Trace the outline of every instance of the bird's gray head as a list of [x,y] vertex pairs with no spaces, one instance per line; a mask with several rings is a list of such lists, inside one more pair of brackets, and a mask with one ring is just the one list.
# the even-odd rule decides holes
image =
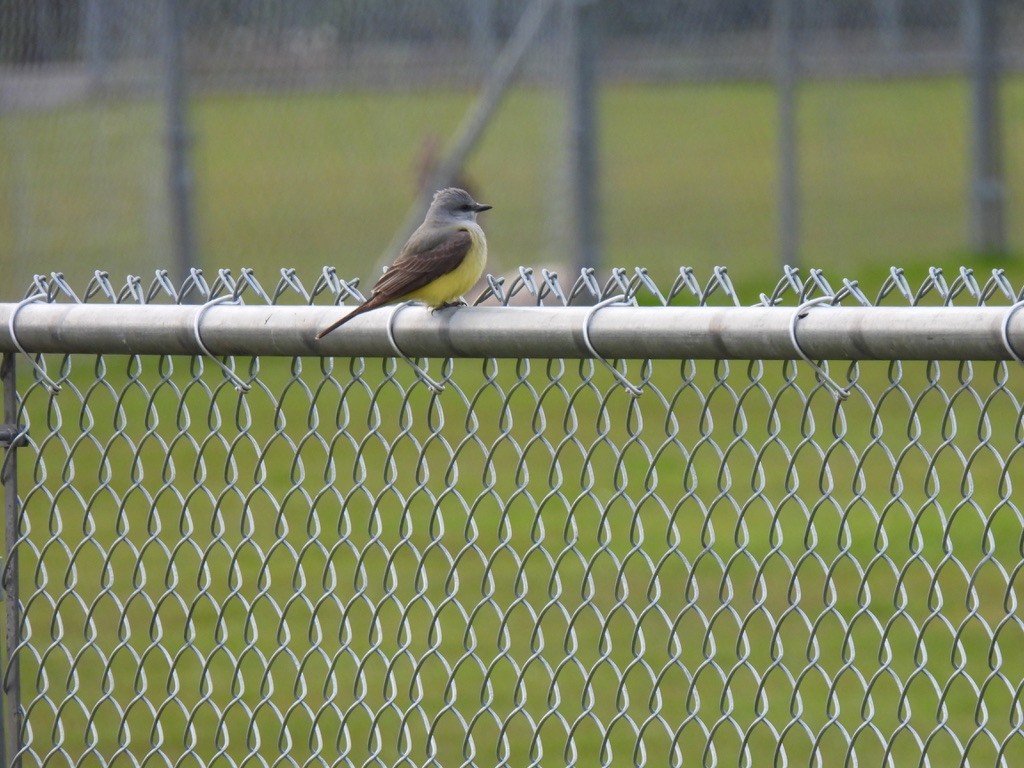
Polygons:
[[461,221],[475,221],[478,213],[488,210],[493,206],[478,203],[464,190],[452,187],[443,189],[436,192],[426,218],[442,221],[452,220]]

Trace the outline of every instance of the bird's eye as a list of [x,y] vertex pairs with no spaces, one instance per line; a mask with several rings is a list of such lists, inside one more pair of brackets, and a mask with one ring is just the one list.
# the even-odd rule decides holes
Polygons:
[[460,210],[463,211],[470,211],[473,207],[468,204],[464,204],[460,206]]

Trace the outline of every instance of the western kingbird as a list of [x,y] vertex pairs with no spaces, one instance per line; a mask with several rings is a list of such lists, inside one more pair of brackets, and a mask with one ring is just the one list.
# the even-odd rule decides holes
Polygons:
[[399,255],[374,286],[370,298],[351,312],[316,335],[318,340],[357,315],[383,305],[400,300],[419,300],[433,308],[449,306],[475,284],[483,272],[487,251],[485,234],[476,221],[477,213],[491,209],[490,205],[479,204],[463,189],[447,188],[436,192],[424,220],[403,247]]

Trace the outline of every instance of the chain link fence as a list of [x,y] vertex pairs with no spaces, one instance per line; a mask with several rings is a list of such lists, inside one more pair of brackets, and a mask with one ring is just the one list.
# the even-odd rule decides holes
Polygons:
[[[919,286],[894,269],[874,298],[850,280],[834,290],[823,274],[788,271],[759,306],[797,322],[827,324],[844,313],[816,302],[880,313],[900,306],[910,329],[889,359],[814,364],[794,359],[661,359],[618,362],[615,375],[593,357],[548,358],[509,342],[485,356],[423,360],[445,389],[433,392],[406,362],[391,355],[310,357],[270,322],[260,334],[281,352],[251,356],[240,313],[259,306],[315,328],[334,302],[358,298],[358,288],[330,270],[306,285],[287,269],[273,288],[249,272],[175,285],[166,274],[116,285],[102,272],[77,292],[59,275],[35,280],[30,303],[0,305],[7,430],[3,473],[6,490],[4,728],[8,764],[24,766],[484,765],[1018,765],[1024,760],[1022,622],[1018,600],[1024,521],[1016,484],[1024,441],[1021,293],[998,270],[988,278],[935,271]],[[627,302],[699,308],[699,316],[740,303],[724,269],[702,280],[690,269],[661,286],[644,271],[616,271],[604,286],[586,272],[572,284],[524,269],[511,283],[493,279],[479,306],[428,323],[482,322],[488,304],[586,305],[621,294]],[[960,361],[925,360],[936,326],[914,322],[928,306],[993,342],[963,346]],[[608,307],[616,326],[643,343],[642,308]],[[71,309],[114,318],[108,332],[76,332]],[[348,330],[339,343],[377,344],[370,324]],[[163,354],[132,354],[163,334],[175,340]],[[224,322],[235,322],[234,354],[221,358]],[[189,337],[219,356],[174,354]],[[541,311],[499,307],[488,311],[529,318]],[[169,329],[173,312],[189,313],[180,330]],[[632,397],[616,375],[644,386]],[[856,343],[872,348],[871,331],[861,330]]]

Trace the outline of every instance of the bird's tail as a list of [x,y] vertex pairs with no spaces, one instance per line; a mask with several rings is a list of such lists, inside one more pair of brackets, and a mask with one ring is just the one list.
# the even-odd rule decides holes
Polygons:
[[358,315],[378,307],[387,302],[374,296],[326,328],[318,332],[315,337],[316,340],[320,340],[325,336]]

